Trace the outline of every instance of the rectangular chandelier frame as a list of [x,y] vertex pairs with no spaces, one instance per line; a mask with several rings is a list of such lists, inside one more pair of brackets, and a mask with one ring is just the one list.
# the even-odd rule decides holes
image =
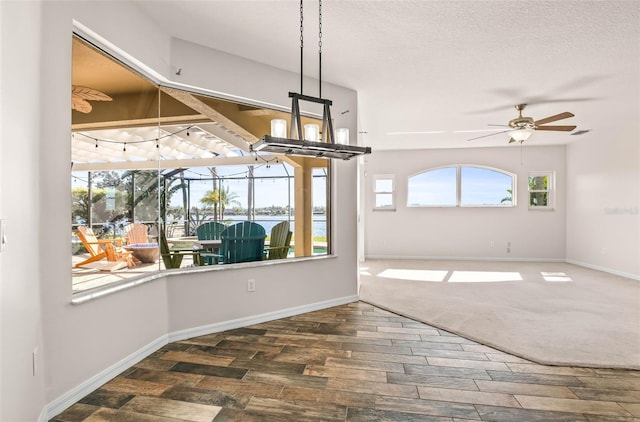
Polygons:
[[[331,100],[289,92],[289,96],[292,100],[290,130],[290,138],[283,138],[266,135],[250,147],[251,151],[261,151],[287,155],[310,156],[321,158],[331,158],[348,160],[358,156],[371,153],[371,148],[336,143],[330,109],[332,104]],[[324,105],[323,110],[321,136],[322,142],[304,140],[299,104],[300,100]],[[297,139],[293,138],[293,134],[297,134]]]

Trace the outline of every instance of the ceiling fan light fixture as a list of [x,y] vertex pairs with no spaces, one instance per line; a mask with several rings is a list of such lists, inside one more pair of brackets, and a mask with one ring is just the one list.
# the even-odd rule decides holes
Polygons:
[[516,141],[521,143],[525,141],[533,134],[534,130],[529,128],[520,128],[510,132],[510,135],[512,139]]

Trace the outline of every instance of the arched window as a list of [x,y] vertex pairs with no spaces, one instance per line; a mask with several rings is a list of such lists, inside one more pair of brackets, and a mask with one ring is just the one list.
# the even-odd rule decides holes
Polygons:
[[408,178],[408,198],[407,205],[411,207],[418,206],[456,206],[457,202],[456,187],[457,171],[457,167],[445,167],[425,171]]
[[506,207],[515,206],[515,175],[499,169],[473,165],[456,165],[427,170],[410,177],[408,181],[408,195],[407,206],[411,207],[430,206],[448,207],[453,206],[470,206],[474,207],[491,206],[499,206]]

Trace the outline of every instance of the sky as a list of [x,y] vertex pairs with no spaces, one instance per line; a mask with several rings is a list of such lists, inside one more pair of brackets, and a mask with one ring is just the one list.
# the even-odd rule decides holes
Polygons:
[[[500,204],[502,199],[512,195],[507,191],[512,189],[512,176],[485,168],[475,167],[461,167],[461,205],[493,205]],[[422,172],[410,178],[408,192],[408,205],[435,205],[456,206],[456,199],[457,171],[456,167],[448,167]]]

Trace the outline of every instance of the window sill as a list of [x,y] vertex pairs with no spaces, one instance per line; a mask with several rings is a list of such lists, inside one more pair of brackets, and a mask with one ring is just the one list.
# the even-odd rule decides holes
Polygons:
[[257,261],[253,262],[221,265],[214,265],[198,267],[183,268],[159,271],[138,277],[79,292],[72,295],[71,304],[78,305],[124,290],[148,283],[161,278],[183,275],[197,274],[216,271],[226,271],[276,265],[282,265],[319,260],[336,258],[336,255],[320,255],[314,256],[265,261]]
[[531,211],[545,211],[549,212],[551,211],[555,211],[555,208],[553,207],[528,207],[528,210]]

